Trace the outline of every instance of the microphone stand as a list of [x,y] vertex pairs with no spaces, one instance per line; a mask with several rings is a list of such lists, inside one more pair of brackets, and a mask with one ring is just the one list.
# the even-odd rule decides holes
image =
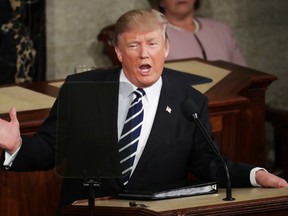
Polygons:
[[208,133],[205,129],[203,125],[199,119],[196,112],[192,116],[199,129],[201,130],[201,132],[208,142],[210,146],[215,153],[217,155],[218,155],[222,162],[225,169],[226,174],[227,178],[226,196],[226,197],[222,199],[225,201],[232,201],[236,199],[232,197],[232,190],[230,178],[229,171],[226,163],[223,157],[220,153],[218,149]]
[[94,188],[95,186],[100,187],[101,184],[100,179],[99,177],[97,182],[94,178],[89,178],[85,181],[87,182],[84,182],[84,186],[87,186],[89,188],[89,192],[88,205],[90,216],[94,216],[95,202],[95,190]]

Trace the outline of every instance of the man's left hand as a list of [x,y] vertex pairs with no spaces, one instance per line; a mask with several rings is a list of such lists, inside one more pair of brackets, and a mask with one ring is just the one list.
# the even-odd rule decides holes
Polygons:
[[263,187],[278,188],[288,188],[288,184],[286,180],[263,170],[258,170],[256,173],[256,181],[259,185]]

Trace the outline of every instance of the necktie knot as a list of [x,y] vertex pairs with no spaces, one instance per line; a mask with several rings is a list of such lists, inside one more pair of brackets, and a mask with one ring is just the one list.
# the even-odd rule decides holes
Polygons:
[[145,96],[146,93],[145,92],[142,88],[137,88],[133,93],[135,94],[137,98],[141,98],[141,97]]

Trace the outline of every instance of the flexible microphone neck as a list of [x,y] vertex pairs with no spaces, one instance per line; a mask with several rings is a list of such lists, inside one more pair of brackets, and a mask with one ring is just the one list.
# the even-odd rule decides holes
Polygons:
[[197,107],[195,103],[191,100],[187,99],[183,101],[181,105],[184,116],[189,120],[194,120],[194,121],[208,143],[209,143],[210,147],[214,152],[220,159],[225,169],[226,176],[227,180],[226,191],[226,197],[222,199],[225,201],[232,201],[236,199],[232,197],[232,189],[229,171],[226,163],[222,155],[216,145],[198,117],[197,111]]

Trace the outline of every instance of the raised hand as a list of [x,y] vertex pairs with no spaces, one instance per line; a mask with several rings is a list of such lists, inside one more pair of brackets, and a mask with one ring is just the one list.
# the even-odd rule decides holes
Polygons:
[[9,111],[10,121],[5,121],[7,120],[0,119],[0,148],[4,149],[5,150],[10,154],[12,154],[19,148],[21,144],[21,140],[20,131],[19,122],[17,118],[16,108],[14,107]]

